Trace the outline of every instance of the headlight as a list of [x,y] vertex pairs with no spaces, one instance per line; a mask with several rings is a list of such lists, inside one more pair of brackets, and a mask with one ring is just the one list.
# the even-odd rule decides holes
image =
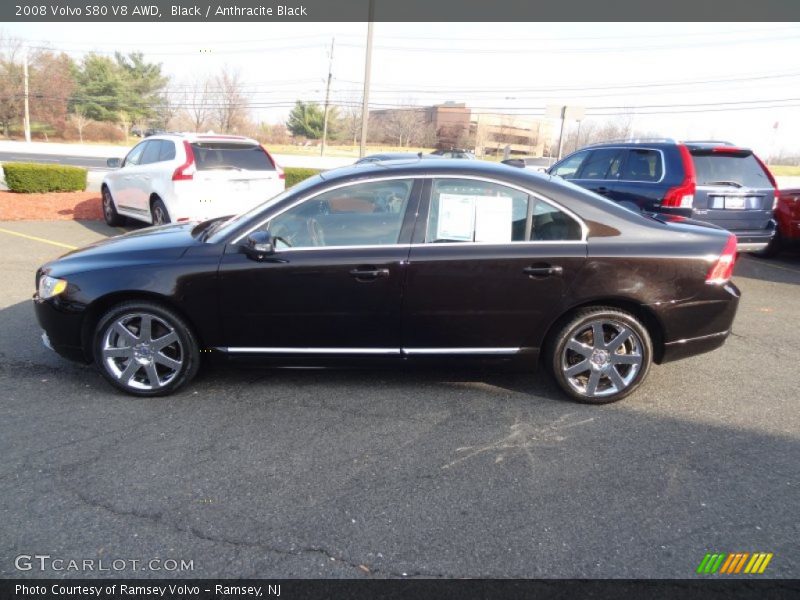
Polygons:
[[38,288],[38,295],[40,300],[44,300],[58,295],[64,292],[67,287],[67,280],[56,278],[44,275],[40,278]]

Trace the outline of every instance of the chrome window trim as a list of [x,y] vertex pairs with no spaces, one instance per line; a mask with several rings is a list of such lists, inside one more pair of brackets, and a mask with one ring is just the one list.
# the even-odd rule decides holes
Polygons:
[[[438,174],[426,174],[422,175],[401,175],[383,176],[348,182],[326,188],[318,192],[304,196],[268,218],[260,221],[230,242],[236,244],[268,222],[300,204],[328,192],[358,184],[397,180],[438,179],[469,179],[491,183],[515,189],[542,201],[563,212],[578,222],[581,229],[581,240],[547,241],[524,241],[501,244],[490,242],[456,242],[435,244],[437,246],[458,245],[498,245],[505,246],[525,244],[566,244],[587,243],[588,228],[584,221],[572,211],[539,193],[515,184],[487,177],[470,175]],[[287,249],[293,251],[371,248],[409,247],[422,246],[433,246],[434,244],[423,243],[419,244],[356,245],[348,246],[328,246],[297,248]],[[286,249],[276,250],[276,252],[288,251]]]
[[661,155],[662,165],[662,174],[660,179],[654,181],[646,180],[622,179],[621,177],[612,179],[589,179],[573,177],[567,178],[561,177],[567,181],[580,181],[603,182],[641,183],[653,184],[662,183],[666,176],[666,158],[663,150],[657,148],[647,147],[639,147],[631,146],[627,147],[607,146],[600,148],[594,148],[593,150],[611,149],[614,150],[645,150],[657,152]]

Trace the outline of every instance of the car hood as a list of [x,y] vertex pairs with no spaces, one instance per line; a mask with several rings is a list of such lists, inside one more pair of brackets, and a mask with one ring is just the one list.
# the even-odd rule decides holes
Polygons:
[[181,223],[147,228],[99,241],[86,247],[69,252],[46,266],[54,274],[102,267],[105,263],[112,262],[117,267],[123,267],[127,264],[140,264],[144,262],[157,262],[179,258],[189,247],[201,244],[198,237],[191,235],[196,223]]

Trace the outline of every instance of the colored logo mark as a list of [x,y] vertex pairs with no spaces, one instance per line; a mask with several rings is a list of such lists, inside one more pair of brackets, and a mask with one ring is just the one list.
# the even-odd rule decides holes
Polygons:
[[746,552],[742,553],[707,553],[697,568],[696,574],[763,574],[773,557],[773,553],[759,553],[761,552],[749,553]]

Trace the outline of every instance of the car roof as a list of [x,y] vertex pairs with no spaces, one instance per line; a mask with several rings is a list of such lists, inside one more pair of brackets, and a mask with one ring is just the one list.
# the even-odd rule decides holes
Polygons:
[[187,141],[191,143],[214,142],[214,141],[221,142],[238,143],[259,144],[258,140],[244,136],[222,134],[186,132],[167,132],[150,136],[144,139],[169,139],[173,140],[178,139]]

